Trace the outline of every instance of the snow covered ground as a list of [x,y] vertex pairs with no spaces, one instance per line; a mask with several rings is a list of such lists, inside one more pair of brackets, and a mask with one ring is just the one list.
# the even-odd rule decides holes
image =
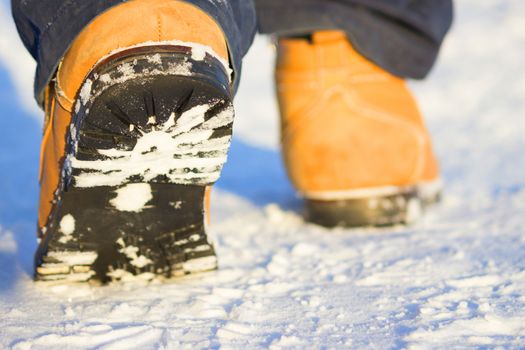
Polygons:
[[213,199],[213,228],[220,240],[220,271],[163,285],[43,288],[34,284],[30,277],[35,240],[38,156],[41,118],[31,98],[32,63],[15,35],[5,0],[0,8],[0,348],[29,349],[75,349],[276,348],[499,348],[525,348],[525,20],[525,2],[518,0],[458,0],[455,28],[446,42],[438,65],[426,81],[412,84],[431,128],[442,163],[446,189],[444,201],[415,226],[385,230],[328,230],[304,223],[299,214],[300,204],[285,177],[278,154],[277,117],[271,82],[272,49],[263,38],[258,38],[246,61],[243,84],[237,99],[238,113],[236,136],[230,158]]

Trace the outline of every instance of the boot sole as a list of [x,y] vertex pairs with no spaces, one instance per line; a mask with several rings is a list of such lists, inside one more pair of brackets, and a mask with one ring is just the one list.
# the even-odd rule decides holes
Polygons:
[[43,281],[64,282],[148,280],[170,278],[218,268],[214,245],[207,234],[204,202],[206,189],[217,180],[227,156],[232,134],[233,110],[228,75],[223,65],[208,53],[203,60],[193,60],[190,47],[159,47],[130,49],[100,64],[88,77],[80,90],[69,134],[61,184],[57,192],[56,201],[35,257],[35,279]]
[[340,198],[329,199],[335,194],[327,194],[321,199],[306,198],[305,203],[305,220],[326,227],[344,227],[348,228],[361,227],[386,227],[396,225],[406,225],[414,223],[427,207],[439,201],[441,197],[441,182],[439,181],[404,187],[389,187],[367,190],[347,191]]

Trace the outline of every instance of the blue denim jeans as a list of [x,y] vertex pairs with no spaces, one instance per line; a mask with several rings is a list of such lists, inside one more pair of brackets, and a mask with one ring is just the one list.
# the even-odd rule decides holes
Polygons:
[[[228,43],[235,76],[234,89],[238,85],[243,57],[248,50],[258,27],[262,33],[275,33],[282,36],[293,35],[304,35],[319,29],[343,29],[358,51],[383,68],[400,77],[423,78],[430,70],[436,58],[442,41],[451,24],[452,18],[452,0],[254,0],[184,0],[199,7],[214,18],[224,31]],[[43,90],[53,77],[60,61],[74,39],[89,22],[102,12],[127,0],[12,0],[12,11],[21,39],[37,62],[34,90],[37,101],[42,102]]]

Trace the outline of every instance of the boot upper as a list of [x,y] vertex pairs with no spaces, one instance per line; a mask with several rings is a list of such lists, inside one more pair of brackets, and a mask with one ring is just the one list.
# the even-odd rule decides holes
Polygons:
[[281,114],[281,131],[283,155],[290,178],[298,190],[310,198],[324,192],[391,186],[402,186],[435,180],[438,176],[438,166],[432,151],[430,139],[418,108],[404,80],[390,74],[372,63],[355,50],[341,31],[314,32],[311,39],[280,39],[278,46],[276,76],[277,92]]

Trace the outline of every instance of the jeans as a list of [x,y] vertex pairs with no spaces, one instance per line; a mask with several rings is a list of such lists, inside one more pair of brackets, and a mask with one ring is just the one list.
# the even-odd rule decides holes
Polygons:
[[[452,23],[452,0],[224,0],[184,0],[197,6],[214,18],[224,31],[231,55],[231,63],[235,72],[234,89],[238,85],[243,57],[249,49],[257,29],[263,33],[275,33],[281,36],[307,34],[315,30],[328,29],[344,30],[352,43],[359,52],[384,69],[400,77],[421,79],[427,75],[435,60],[444,37]],[[37,62],[34,90],[37,101],[42,104],[44,89],[53,77],[60,61],[75,38],[89,22],[102,12],[127,0],[12,0],[12,11],[20,36],[26,47]]]

